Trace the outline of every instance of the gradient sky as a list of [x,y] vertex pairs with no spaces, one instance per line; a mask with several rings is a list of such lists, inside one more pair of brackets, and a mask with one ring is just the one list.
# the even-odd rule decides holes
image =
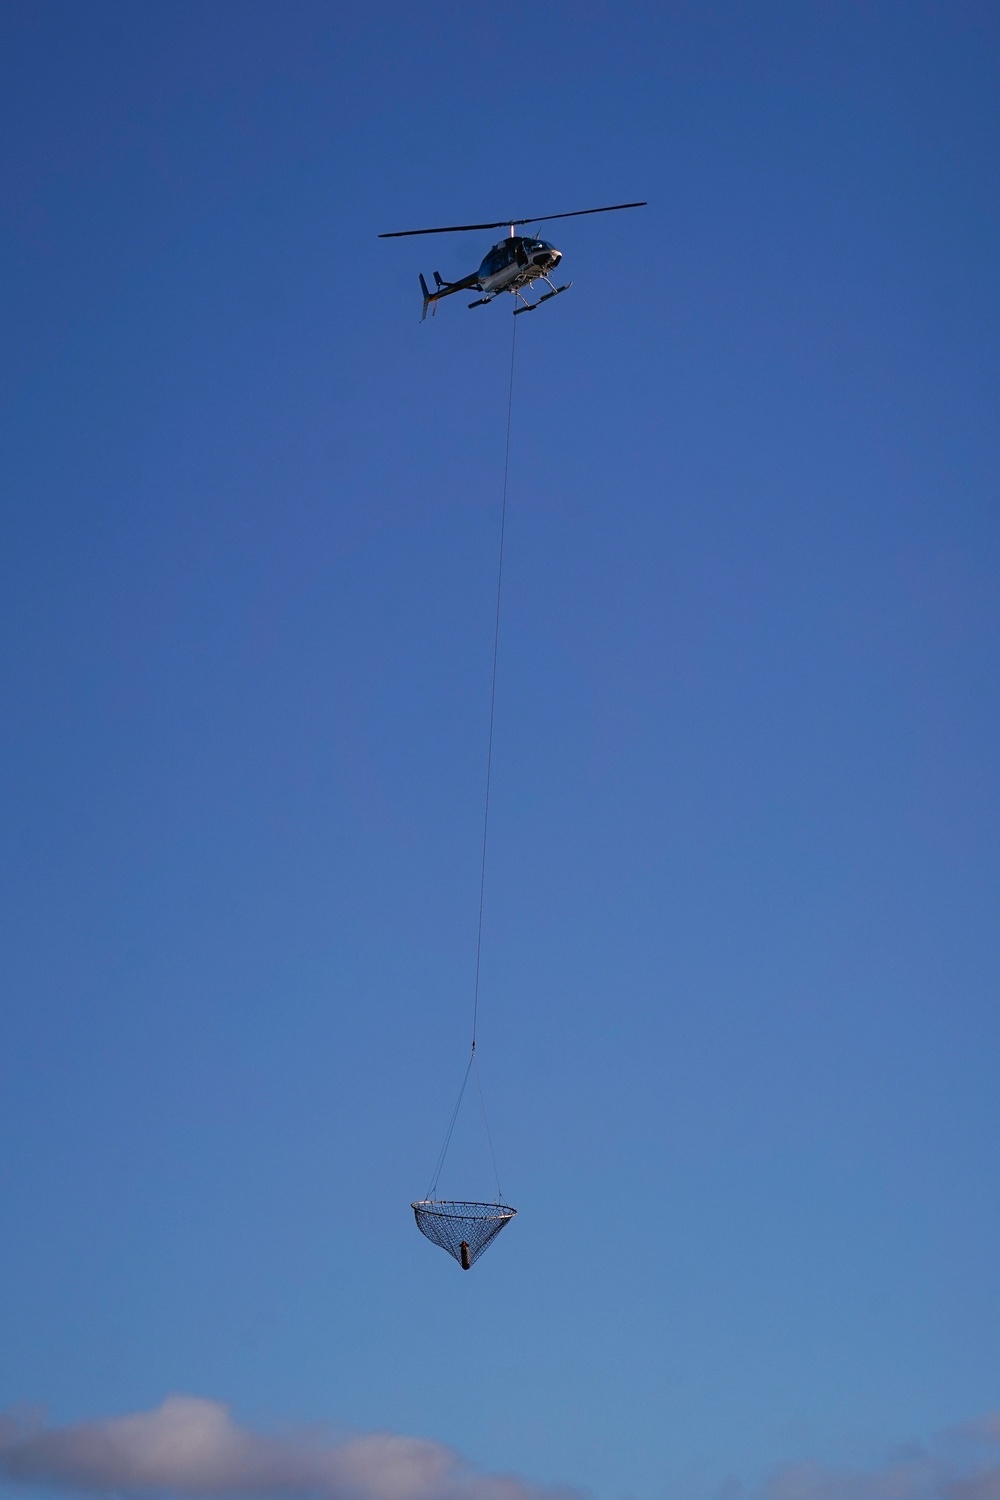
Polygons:
[[[622,1500],[750,1494],[784,1463],[865,1464],[1000,1405],[998,1147],[998,181],[1000,18],[990,3],[371,4],[0,2],[3,785],[0,1106],[0,1407],[38,1402],[56,1424],[150,1409],[174,1391],[228,1403],[244,1425],[406,1433],[455,1446],[475,1464]],[[481,1060],[503,1189],[520,1216],[468,1276],[416,1233],[408,1203],[426,1189],[468,1046],[510,311],[452,300],[422,326],[416,273],[471,271],[493,236],[378,242],[378,231],[639,199],[648,209],[550,226],[574,290],[519,326],[480,1025]],[[470,1118],[442,1188],[455,1197],[487,1191]]]

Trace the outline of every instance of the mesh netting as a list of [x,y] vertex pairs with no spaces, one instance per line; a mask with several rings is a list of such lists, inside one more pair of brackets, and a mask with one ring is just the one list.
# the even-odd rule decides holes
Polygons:
[[487,1204],[471,1202],[424,1200],[412,1204],[418,1229],[430,1240],[453,1256],[464,1269],[469,1269],[515,1214],[516,1210],[502,1203]]

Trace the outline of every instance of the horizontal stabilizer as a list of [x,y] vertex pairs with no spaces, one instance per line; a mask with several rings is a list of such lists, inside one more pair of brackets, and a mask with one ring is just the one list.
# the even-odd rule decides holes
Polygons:
[[480,283],[475,273],[456,282],[446,282],[435,272],[436,289],[431,291],[423,275],[419,274],[419,278],[423,300],[422,320],[426,317],[428,308],[435,312],[438,300],[465,289],[480,289]]

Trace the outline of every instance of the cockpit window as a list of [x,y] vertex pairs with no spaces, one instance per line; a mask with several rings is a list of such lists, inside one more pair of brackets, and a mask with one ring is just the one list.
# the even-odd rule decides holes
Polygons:
[[494,275],[503,268],[507,260],[506,254],[501,250],[494,250],[487,255],[484,262],[484,270],[486,275]]

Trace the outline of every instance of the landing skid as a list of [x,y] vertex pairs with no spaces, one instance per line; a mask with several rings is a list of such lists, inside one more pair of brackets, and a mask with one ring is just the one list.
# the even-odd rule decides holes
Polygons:
[[551,282],[546,282],[552,289],[540,297],[537,302],[533,304],[526,302],[519,292],[515,294],[523,305],[514,309],[515,316],[527,311],[534,310],[543,303],[564,292],[572,286],[572,282],[559,287],[552,286]]

